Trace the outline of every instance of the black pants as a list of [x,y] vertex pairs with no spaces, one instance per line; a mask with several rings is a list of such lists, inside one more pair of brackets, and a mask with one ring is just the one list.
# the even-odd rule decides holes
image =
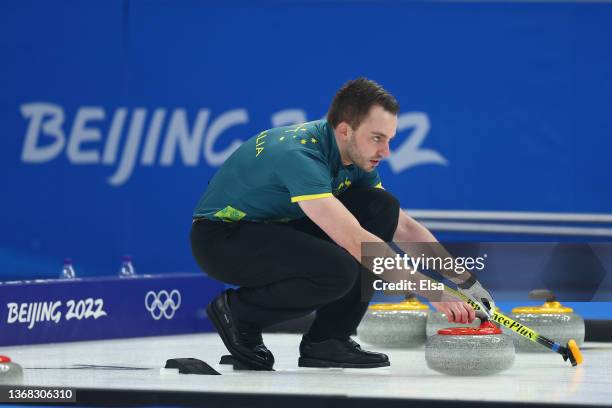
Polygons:
[[[222,282],[240,286],[230,301],[231,309],[241,321],[262,328],[279,322],[306,315],[316,310],[316,317],[308,333],[316,341],[332,338],[346,339],[354,332],[367,309],[369,298],[363,299],[360,276],[363,269],[360,263],[343,248],[336,244],[315,224],[306,217],[288,224],[242,222],[231,223],[203,220],[194,221],[191,233],[192,252],[199,266],[210,276]],[[337,197],[358,220],[362,227],[385,241],[391,241],[397,227],[399,212],[399,204],[396,198],[384,190],[373,188],[351,188]]]

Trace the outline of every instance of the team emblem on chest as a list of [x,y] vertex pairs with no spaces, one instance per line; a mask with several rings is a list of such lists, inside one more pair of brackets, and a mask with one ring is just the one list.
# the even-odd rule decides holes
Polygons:
[[333,191],[334,196],[336,196],[340,194],[348,188],[352,184],[350,179],[348,177],[344,179],[346,180],[340,182],[339,184]]

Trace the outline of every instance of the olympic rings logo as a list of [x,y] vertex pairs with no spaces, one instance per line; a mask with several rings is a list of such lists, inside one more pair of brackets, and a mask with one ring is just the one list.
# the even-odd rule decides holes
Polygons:
[[162,316],[169,320],[173,318],[181,303],[181,295],[178,290],[174,289],[169,294],[167,290],[162,290],[157,293],[150,291],[145,295],[145,306],[155,320],[160,320]]

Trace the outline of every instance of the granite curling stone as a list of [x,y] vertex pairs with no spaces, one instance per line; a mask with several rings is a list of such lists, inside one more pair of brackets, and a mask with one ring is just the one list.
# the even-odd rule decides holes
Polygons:
[[[569,340],[574,339],[577,345],[581,345],[584,343],[585,331],[585,324],[583,318],[573,312],[573,308],[565,307],[560,303],[555,300],[548,300],[541,306],[527,306],[514,308],[509,316],[516,321],[544,336],[549,338],[560,344],[567,344]],[[520,352],[548,352],[547,348],[520,335],[514,335],[513,338],[516,350]]]
[[23,371],[22,367],[18,364],[12,362],[11,359],[5,356],[0,356],[0,384],[21,384],[23,380]]
[[415,297],[411,297],[400,303],[378,304],[371,305],[368,310],[357,329],[357,334],[360,340],[373,345],[390,348],[412,348],[421,346],[426,342],[425,330],[429,307],[419,301]]
[[496,325],[487,321],[476,328],[470,327],[462,327],[442,329],[435,335],[428,337],[425,350],[426,363],[430,369],[449,375],[466,376],[491,375],[506,370],[513,365],[515,357],[515,351],[513,342],[510,336],[503,333]]

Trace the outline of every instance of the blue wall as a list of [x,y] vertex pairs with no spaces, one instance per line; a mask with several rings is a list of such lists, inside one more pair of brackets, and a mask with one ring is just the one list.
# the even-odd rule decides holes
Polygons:
[[612,213],[609,155],[612,150],[612,4],[461,3],[394,1],[261,1],[257,2],[153,1],[103,1],[5,2],[0,18],[0,148],[0,171],[3,187],[0,215],[0,276],[7,279],[57,276],[63,257],[72,256],[80,276],[116,274],[122,254],[131,253],[140,273],[196,272],[188,241],[192,209],[211,176],[236,145],[264,128],[323,117],[338,86],[361,74],[377,80],[398,97],[403,109],[391,159],[381,165],[382,182],[408,208],[588,213]]

